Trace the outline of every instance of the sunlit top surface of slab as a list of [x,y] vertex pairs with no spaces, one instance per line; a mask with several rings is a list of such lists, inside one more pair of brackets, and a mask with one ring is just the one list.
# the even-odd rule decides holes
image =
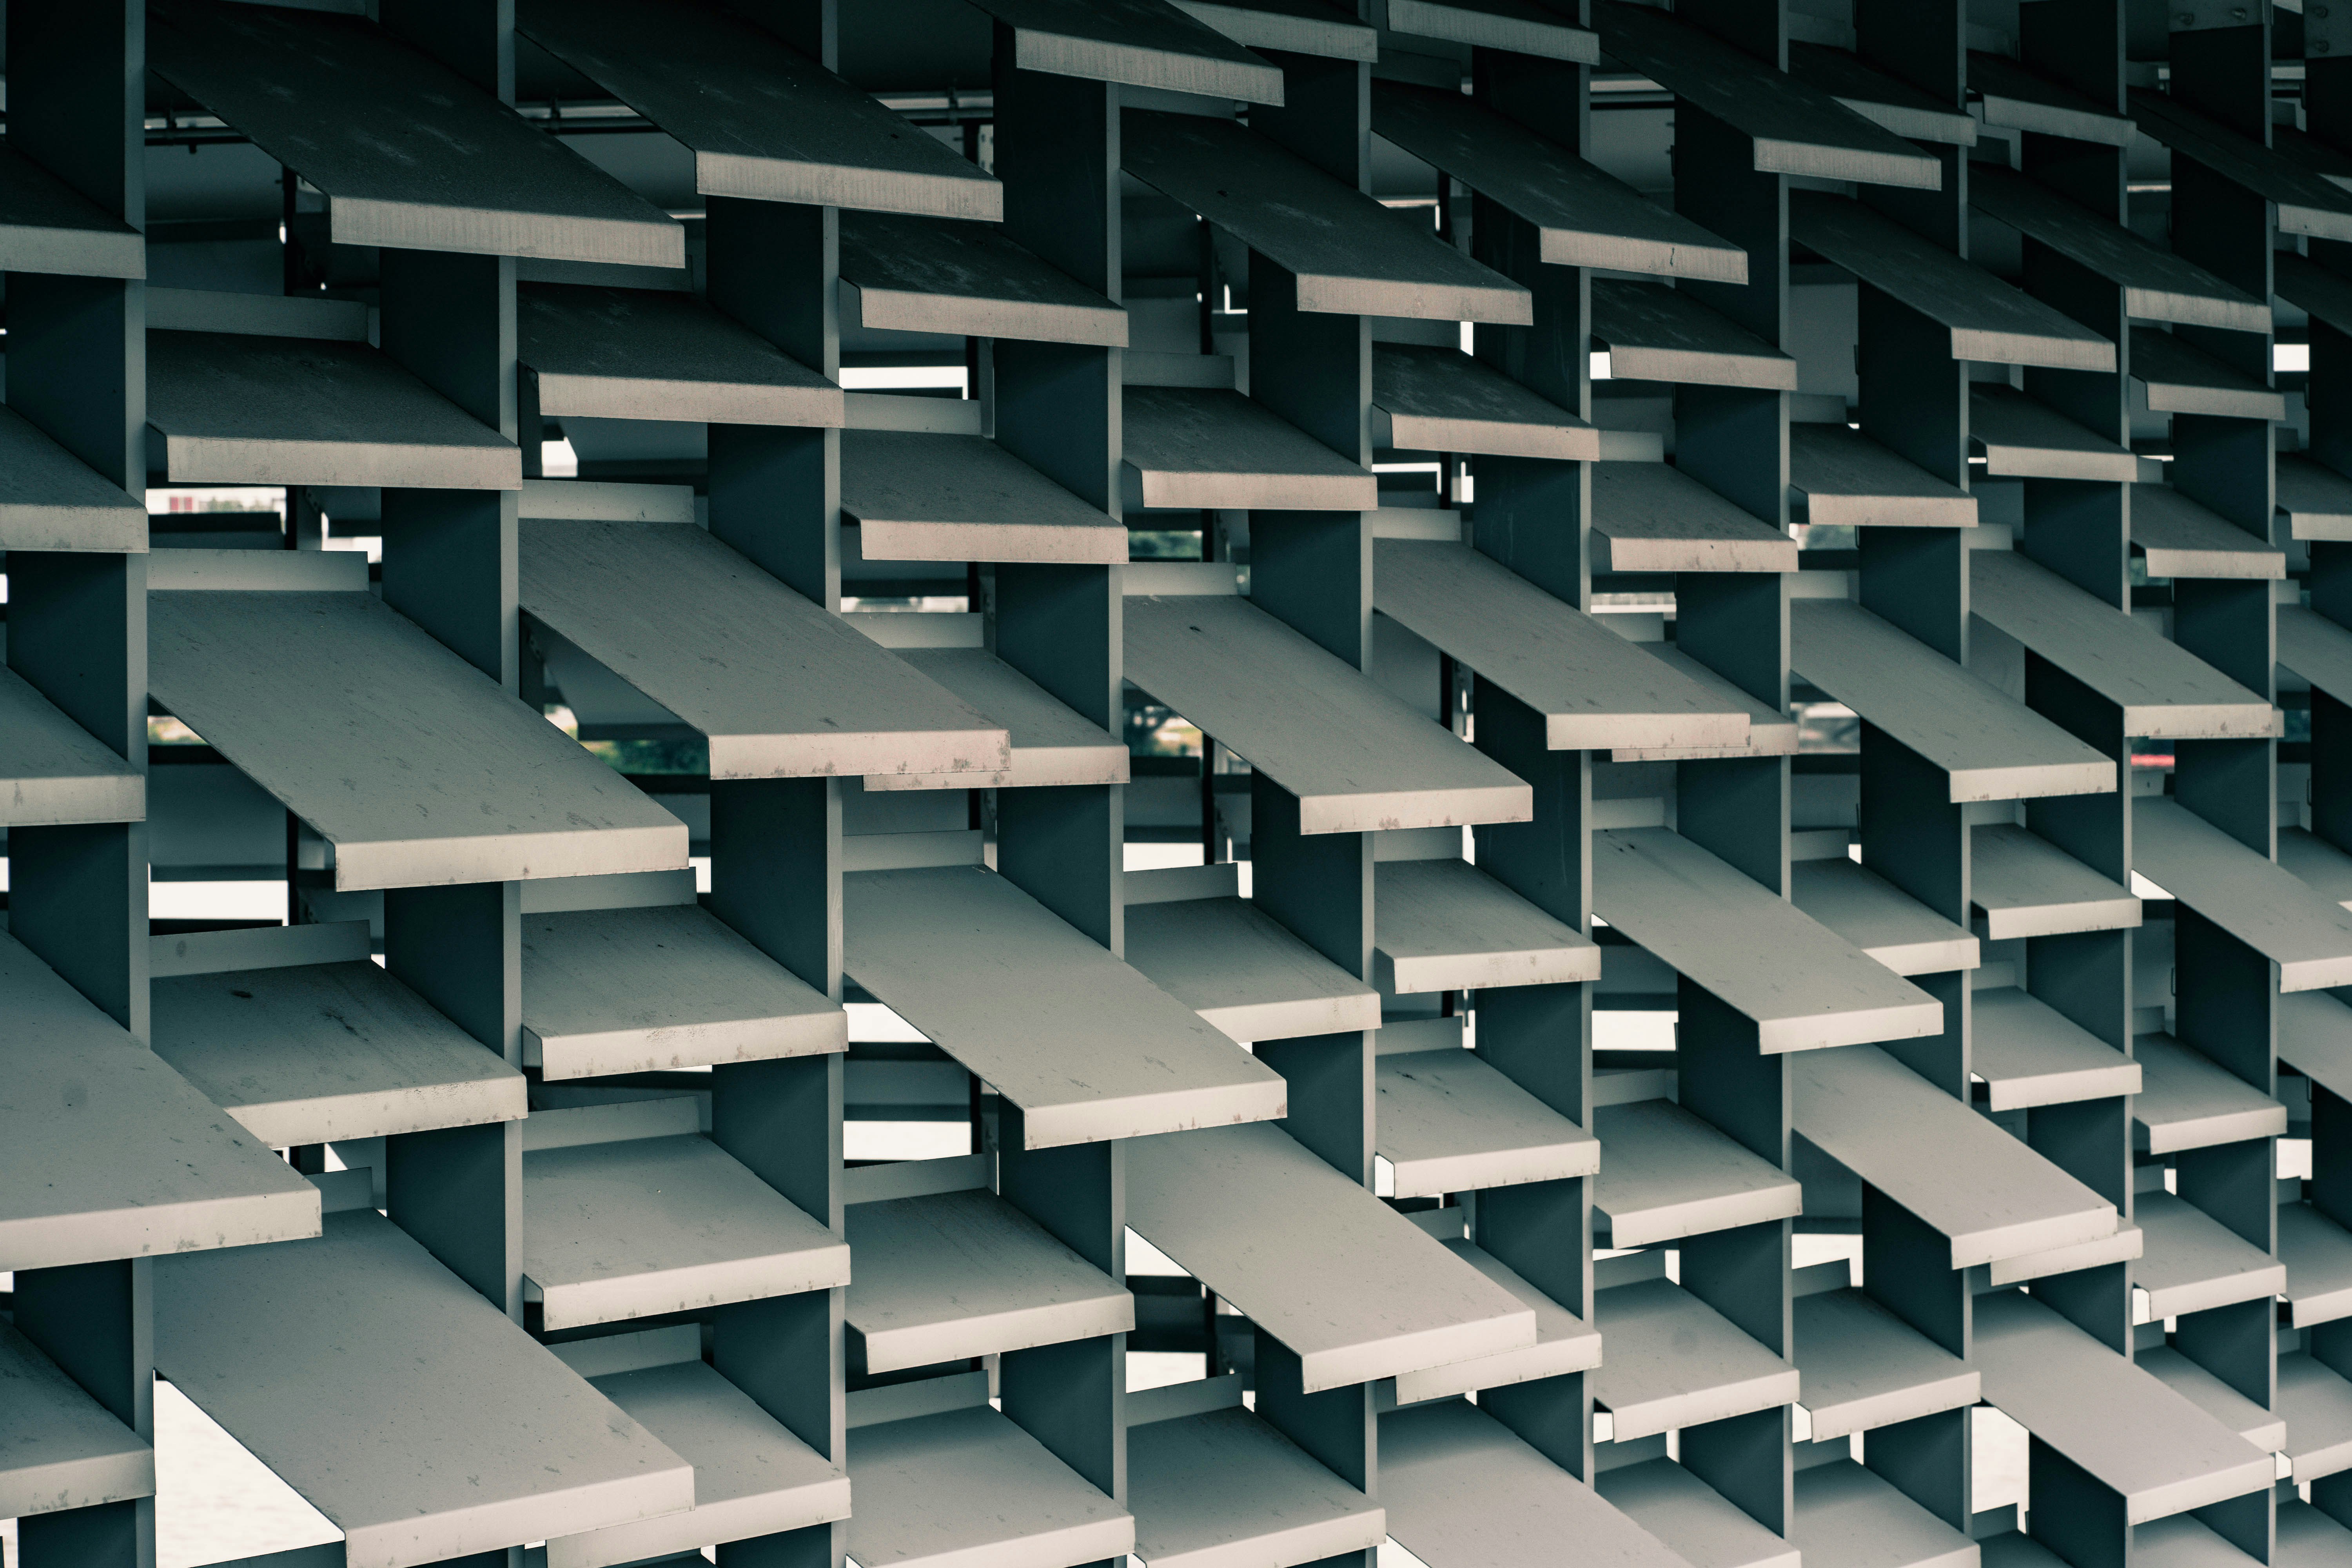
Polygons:
[[1372,86],[1373,126],[1379,134],[1465,183],[1538,228],[1544,262],[1738,283],[1747,281],[1747,254],[1554,142],[1460,94],[1380,79]]
[[2115,763],[2054,724],[1849,600],[1805,600],[1790,605],[1791,663],[1800,674],[1948,773],[1953,801],[2015,799],[2043,795],[2112,792],[2117,787]]
[[690,525],[527,520],[521,526],[519,605],[633,687],[710,739],[712,777],[748,778],[878,773],[948,774],[1003,769],[1010,763],[1004,731],[841,619],[802,597],[703,530]]
[[288,1240],[319,1234],[319,1194],[307,1183],[12,937],[0,932],[0,1270],[36,1268]]
[[1375,542],[1375,608],[1545,716],[1547,744],[1554,749],[1604,746],[1657,748],[1739,745],[1748,733],[1748,717],[1589,616],[1466,545],[1433,541],[1382,540]]
[[1942,1005],[1797,909],[1692,842],[1665,828],[1632,828],[1596,833],[1592,841],[1593,909],[1604,921],[1757,1025],[1759,1047],[1767,1054],[1939,1034],[1944,1026]]
[[644,115],[693,153],[697,191],[703,195],[985,220],[1003,217],[1003,188],[996,180],[914,124],[754,24],[699,0],[525,0],[516,6],[516,30]]
[[[1309,1393],[1535,1344],[1534,1311],[1274,1127],[1247,1125],[1139,1141],[1126,1147],[1129,1224],[1301,1357],[1304,1387]],[[1263,1201],[1274,1191],[1284,1194],[1279,1205]]]
[[2207,271],[2027,177],[1999,164],[1971,165],[1969,191],[1971,206],[2046,246],[2097,275],[2124,285],[2126,314],[2134,317],[2259,332],[2268,332],[2273,321],[2268,305]]
[[865,328],[1122,346],[1129,342],[1127,310],[1008,238],[993,225],[977,222],[936,222],[897,215],[844,213],[841,223],[840,260],[845,315]]
[[152,70],[211,110],[328,196],[331,237],[336,243],[673,268],[684,265],[684,230],[663,212],[445,66],[359,18],[205,0],[159,0],[149,10],[147,60]]
[[1862,118],[1827,94],[1668,14],[1616,0],[1600,0],[1591,10],[1605,51],[1752,139],[1756,171],[1934,190],[1940,187],[1941,169],[1935,157]]
[[1124,605],[1127,674],[1135,683],[1248,759],[1300,800],[1301,831],[1309,834],[1527,820],[1533,808],[1529,786],[1274,616],[1234,595],[1129,598]]
[[0,151],[0,270],[142,279],[146,272],[144,240],[139,232],[110,215],[23,153],[12,148]]
[[1013,30],[1013,64],[1023,69],[1274,105],[1284,102],[1284,77],[1279,68],[1242,47],[1165,0],[971,0],[976,6]]
[[2186,739],[2274,736],[2280,730],[2279,714],[2271,704],[2155,631],[2149,625],[2120,612],[2020,554],[2000,549],[1970,551],[1971,611],[2122,709],[2125,733],[2133,736]]
[[1858,201],[1805,190],[1790,195],[1790,237],[1949,331],[1952,358],[2087,371],[2113,371],[2117,361],[2115,343],[2049,306],[1993,277]]
[[686,826],[467,662],[367,593],[184,590],[150,595],[150,688],[155,698],[336,847],[336,887],[352,889],[677,868],[687,863]]
[[844,879],[844,966],[851,977],[1022,1110],[1027,1147],[1041,1148],[1278,1117],[1286,1110],[1286,1082],[1182,1004],[998,875],[975,866],[856,873]]
[[[692,1468],[386,1219],[366,1207],[331,1213],[317,1240],[169,1258],[158,1266],[154,1354],[158,1370],[344,1533],[349,1563],[406,1568],[682,1510],[693,1504]],[[257,1301],[308,1300],[310,1312],[257,1312]]]
[[1129,110],[1121,119],[1121,158],[1125,171],[1241,239],[1297,277],[1300,310],[1524,324],[1533,320],[1529,290],[1441,243],[1432,229],[1339,182],[1276,143],[1234,122],[1159,111]]
[[166,479],[174,483],[308,484],[515,490],[522,485],[520,448],[436,393],[416,376],[366,343],[219,332],[152,330],[146,334],[148,423],[163,437]]

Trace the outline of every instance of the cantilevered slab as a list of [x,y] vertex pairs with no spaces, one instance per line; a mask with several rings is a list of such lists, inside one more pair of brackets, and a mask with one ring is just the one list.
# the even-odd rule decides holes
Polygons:
[[2153,797],[2135,804],[2133,829],[2133,868],[2279,966],[2281,990],[2292,992],[2352,984],[2352,912],[2169,797]]
[[1828,45],[1791,39],[1788,46],[1789,72],[1799,80],[1824,93],[1861,117],[1902,138],[1971,147],[1977,142],[1977,123],[1969,114],[1864,63],[1851,50]]
[[2142,1087],[2132,1101],[2135,1146],[2146,1153],[2161,1154],[2284,1134],[2288,1131],[2285,1106],[2167,1033],[2141,1035],[2134,1043],[2134,1056],[2142,1070]]
[[1607,1358],[1590,1382],[1595,1400],[1612,1412],[1614,1440],[1620,1442],[1793,1403],[1799,1396],[1799,1371],[1674,1282],[1657,1278],[1601,1289],[1594,1293],[1593,1321],[1603,1336]]
[[697,904],[525,914],[521,933],[523,1062],[551,1080],[667,1070],[840,1051],[847,1047],[845,1012]]
[[1749,727],[1742,743],[1729,748],[1648,749],[1619,747],[1612,750],[1610,760],[1619,762],[1678,760],[1723,756],[1792,754],[1800,748],[1800,725],[1786,712],[1762,701],[1670,643],[1640,644],[1644,652],[1680,674],[1727,709],[1746,713]]
[[697,190],[701,195],[989,220],[1003,217],[1003,188],[997,181],[866,94],[724,6],[646,0],[527,0],[517,6],[516,30],[633,109],[693,153]]
[[1985,458],[1990,478],[2054,478],[2132,482],[2142,477],[2142,459],[2113,440],[2104,438],[2022,393],[1998,384],[1978,383],[1971,385],[1969,431],[1972,447]]
[[2275,1506],[2275,1548],[2278,1561],[2294,1568],[2330,1568],[2352,1559],[2352,1532],[2313,1505],[2300,1500],[2281,1499]]
[[1971,829],[1971,899],[1986,924],[1986,937],[1990,941],[2136,927],[2142,922],[2141,902],[2124,887],[2102,876],[2026,829],[2013,825],[1988,824]]
[[1988,1108],[1995,1112],[2138,1093],[2143,1083],[2140,1066],[2021,988],[2007,986],[1979,990],[1973,994],[1970,1068],[1985,1082]]
[[1325,0],[1171,0],[1176,7],[1236,43],[1252,49],[1276,49],[1326,58],[1370,62],[1378,58],[1378,30],[1353,21],[1351,14]]
[[[363,592],[187,591],[151,593],[149,685],[153,697],[335,847],[335,888],[345,890],[677,868],[686,865],[686,826],[430,636]],[[376,780],[376,788],[354,790],[353,778]]]
[[1589,939],[1534,906],[1475,867],[1456,858],[1382,862],[1376,867],[1375,981],[1391,994],[1516,985],[1592,981],[1601,978],[1601,952]]
[[1855,200],[1812,191],[1792,193],[1789,201],[1791,238],[1949,331],[1952,359],[2112,373],[2117,363],[2114,342]]
[[441,63],[363,20],[313,12],[223,5],[215,0],[169,0],[152,6],[147,32],[148,68],[208,108],[327,196],[331,239],[341,244],[676,268],[685,264],[683,228],[659,209]]
[[1372,85],[1373,130],[1382,137],[1465,184],[1538,230],[1540,258],[1548,263],[1744,284],[1747,279],[1747,254],[1556,143],[1459,93],[1377,79]]
[[1124,605],[1126,677],[1249,761],[1299,801],[1301,832],[1313,834],[1527,820],[1533,809],[1530,787],[1272,616],[1236,595],[1129,597]]
[[2306,1203],[2279,1203],[2276,1212],[2276,1255],[2287,1268],[2287,1289],[2292,1326],[2300,1329],[2352,1316],[2352,1234]]
[[[166,477],[173,483],[299,484],[517,489],[521,486],[520,448],[435,393],[421,380],[365,343],[211,332],[154,331],[147,334],[147,420],[163,437]],[[312,15],[238,6],[257,16]]]
[[1790,869],[1790,900],[1803,913],[1851,942],[1897,974],[1913,975],[1975,969],[1980,961],[1978,939],[1961,927],[1939,916],[1859,863],[1843,858],[1797,862]]
[[1763,1526],[1672,1458],[1660,1457],[1601,1470],[1594,1483],[1601,1495],[1656,1536],[1694,1568],[1799,1568],[1800,1554],[1785,1539]]
[[1366,510],[1378,506],[1375,477],[1239,393],[1224,389],[1126,387],[1123,404],[1123,465],[1143,507],[1171,508]]
[[1125,962],[1238,1043],[1379,1028],[1380,994],[1332,963],[1245,900],[1220,897],[1127,905]]
[[1965,527],[1976,525],[1976,498],[1921,468],[1867,437],[1841,424],[1799,423],[1789,426],[1790,488],[1806,498],[1808,521],[1813,525],[1849,526]]
[[2139,130],[2179,154],[2184,154],[2273,205],[2279,231],[2336,240],[2352,239],[2352,194],[2252,139],[2221,125],[2161,92],[2135,88],[2129,93],[2129,110]]
[[1793,1479],[1794,1509],[1787,1535],[1790,1542],[1813,1568],[1883,1568],[1898,1563],[1906,1568],[1976,1568],[1981,1559],[1978,1543],[1918,1504],[1888,1480],[1850,1458],[1797,1470]]
[[878,1373],[1126,1331],[1136,1326],[1132,1297],[1021,1211],[982,1188],[857,1204],[846,1210],[853,1272],[845,1309],[852,1356],[862,1356],[866,1373]]
[[2286,1444],[2285,1421],[2236,1391],[2168,1343],[2135,1351],[2134,1364],[2159,1378],[2264,1452],[2276,1453]]
[[1277,67],[1247,51],[1164,0],[973,0],[978,7],[1013,30],[1013,64],[1019,68],[1277,106],[1283,102],[1283,76]]
[[2275,457],[2273,489],[2277,511],[2288,520],[2292,538],[2299,540],[2352,540],[2352,481],[2302,455],[2281,453]]
[[2116,787],[2115,763],[2055,724],[1857,605],[1846,600],[1804,599],[1790,605],[1790,663],[1803,677],[1948,775],[1952,803],[2111,792]]
[[1593,909],[1612,927],[1757,1025],[1759,1049],[1769,1054],[1939,1034],[1944,1028],[1942,1005],[1794,907],[1685,838],[1663,827],[1598,832],[1592,838]]
[[1021,1109],[1028,1147],[1039,1148],[1275,1118],[1286,1114],[1285,1083],[1192,1011],[995,874],[975,867],[856,873],[845,878],[845,968],[863,987]]
[[2339,701],[2352,700],[2352,633],[2317,612],[2300,605],[2283,605],[2276,607],[2277,662]]
[[1440,242],[1429,226],[1388,208],[1237,122],[1158,111],[1128,110],[1121,120],[1121,162],[1125,171],[1243,242],[1297,277],[1297,305],[1302,310],[1518,324],[1533,320],[1529,290]]
[[1174,1418],[1130,1423],[1127,1436],[1129,1505],[1136,1519],[1136,1556],[1157,1568],[1238,1568],[1272,1563],[1305,1563],[1377,1549],[1386,1536],[1385,1511],[1263,1421],[1237,1405]]
[[1811,1440],[1820,1442],[1939,1412],[1975,1405],[1979,1397],[1979,1375],[1967,1363],[1937,1346],[1858,1289],[1845,1289],[1801,1296],[1794,1302],[1794,1359],[1803,1380],[1801,1401],[1811,1414]]
[[2147,1294],[2147,1315],[2159,1320],[2235,1303],[2277,1296],[2285,1290],[2286,1270],[2264,1247],[2254,1246],[2185,1199],[2168,1193],[2154,1192],[2136,1196],[2133,1218],[2144,1234],[2144,1255],[2131,1268],[2131,1281]]
[[2273,149],[2281,156],[2299,167],[2317,174],[2340,189],[2352,190],[2352,159],[2293,124],[2273,128]]
[[1129,328],[1125,309],[1053,267],[988,223],[929,221],[900,215],[843,213],[840,226],[840,273],[844,324],[883,330],[1127,346]]
[[[1008,764],[1005,732],[842,620],[799,595],[701,529],[684,525],[527,520],[521,524],[520,606],[640,692],[709,738],[713,778],[792,777],[843,773],[950,774],[1001,770]],[[648,584],[659,584],[666,597],[647,595]]]
[[[1219,1128],[1138,1141],[1127,1147],[1128,1224],[1301,1358],[1305,1391],[1318,1392],[1534,1345],[1534,1314],[1524,1303],[1454,1256],[1431,1237],[1275,1128],[1260,1125]],[[1270,1192],[1283,1194],[1279,1205],[1263,1201]]]
[[2266,538],[2256,536],[2227,521],[2167,485],[2144,483],[2134,485],[2131,493],[2130,544],[2143,557],[2150,578],[2283,578],[2285,574],[2284,552],[2270,546]]
[[1603,1155],[1593,1198],[1596,1244],[1613,1248],[1642,1247],[1738,1226],[1794,1217],[1802,1211],[1801,1184],[1679,1104],[1662,1099],[1599,1107],[1592,1115]]
[[1538,1568],[1560,1562],[1564,1543],[1573,1542],[1577,1555],[1629,1568],[1685,1568],[1685,1560],[1588,1487],[1542,1456],[1492,1416],[1465,1402],[1447,1401],[1380,1415],[1381,1491],[1390,1531],[1409,1552],[1444,1568]]
[[2277,1012],[2277,1054],[2281,1061],[2340,1098],[2352,1099],[2352,1008],[2326,993],[2305,993],[2281,998]]
[[2277,734],[2281,720],[2271,704],[2161,636],[2148,624],[2132,618],[2011,551],[1980,550],[1969,552],[1971,612],[2120,708],[2126,734],[2162,739],[2263,737]]
[[522,1119],[528,1111],[524,1077],[375,963],[362,960],[158,978],[152,986],[153,1049],[266,1146],[283,1148]]
[[259,1244],[319,1234],[318,1194],[158,1057],[147,1051],[18,942],[0,932],[0,1268],[16,1270]]
[[2115,1207],[2034,1150],[1885,1053],[1868,1047],[1802,1058],[1793,1065],[1792,1119],[1795,1132],[1948,1239],[1954,1269],[2097,1239],[2112,1234],[2118,1221]]
[[1401,1374],[1392,1381],[1397,1401],[1402,1405],[1585,1371],[1601,1364],[1602,1344],[1598,1331],[1538,1289],[1522,1276],[1464,1237],[1443,1238],[1444,1247],[1528,1306],[1536,1314],[1538,1340],[1534,1347],[1505,1352],[1461,1363]]
[[1600,0],[1591,12],[1607,53],[1752,139],[1756,171],[1933,190],[1939,188],[1941,171],[1936,159],[1854,113],[1827,94],[1672,16],[1614,0]]
[[2021,233],[2096,276],[2123,286],[2126,313],[2129,317],[2266,333],[2273,321],[2268,305],[2191,263],[2003,164],[1970,165],[1968,196],[1973,208]]
[[152,1447],[103,1407],[12,1326],[0,1321],[0,1509],[16,1518],[152,1496],[156,1485]]
[[14,549],[131,553],[146,551],[148,526],[146,510],[118,486],[104,479],[18,414],[0,406],[0,550]]
[[1984,1398],[2123,1498],[2126,1522],[2137,1524],[2270,1487],[2273,1474],[2271,1458],[2180,1394],[2023,1293],[2004,1290],[1977,1298],[1973,1361],[1981,1373]]
[[849,430],[841,438],[840,486],[844,523],[858,527],[857,552],[865,561],[967,561],[1120,563],[1128,559],[1128,535],[1121,522],[1076,496],[985,437],[900,431]]
[[[693,1504],[693,1469],[385,1218],[360,1205],[330,1214],[318,1239],[159,1258],[155,1295],[156,1368],[344,1534],[349,1560],[404,1568],[678,1511]],[[257,1302],[313,1302],[319,1310],[256,1312]]]
[[850,1511],[850,1483],[842,1469],[822,1458],[698,1356],[590,1378],[590,1384],[694,1468],[694,1508],[688,1511],[554,1539],[548,1542],[547,1568],[598,1568],[640,1562],[671,1551],[699,1553],[700,1545],[743,1540],[847,1518]]
[[1797,384],[1796,361],[1692,297],[1666,285],[1603,279],[1591,284],[1591,336],[1596,346],[1605,346],[1611,353],[1611,374],[1613,377],[1791,391]]
[[2352,857],[2308,830],[2292,826],[2281,826],[2276,833],[2277,862],[2284,868],[2327,897],[2352,909]]
[[1642,573],[1699,571],[1792,572],[1798,569],[1798,546],[1790,534],[1749,514],[1666,463],[1601,462],[1591,470],[1592,567],[1595,572]]
[[2277,421],[2286,418],[2285,395],[2168,331],[2137,325],[2131,331],[2131,379],[2143,393],[2150,412],[2219,416]]
[[[982,648],[903,648],[898,657],[992,722],[1003,724],[1009,736],[1009,768],[974,776],[963,787],[1033,787],[1128,782],[1129,754],[1124,744],[1087,721],[1000,658]],[[920,775],[875,775],[864,782],[868,792],[928,787],[934,782]],[[1118,529],[1120,550],[1124,552],[1124,529]]]
[[865,1568],[964,1568],[1002,1563],[1062,1568],[1123,1556],[1136,1547],[1135,1522],[1125,1510],[1065,1465],[1024,1429],[985,1403],[984,1384],[974,1405],[851,1428],[847,1436],[847,1466],[856,1503],[848,1531],[848,1553]]
[[68,718],[15,671],[0,668],[0,827],[143,820],[146,810],[142,774]]
[[2273,284],[2277,296],[2340,331],[2352,328],[2352,283],[2293,249],[2278,252],[2273,262]]
[[[2152,1522],[2132,1526],[2130,1533],[2132,1560],[2149,1568],[2199,1568],[2201,1564],[2223,1563],[2246,1554],[2200,1519],[2190,1514],[2177,1514]],[[2289,1560],[2281,1554],[2282,1563]]]
[[1441,542],[1383,539],[1375,542],[1375,608],[1545,715],[1550,748],[1737,746],[1747,735],[1747,715],[1603,626],[1468,546]]
[[0,270],[120,279],[142,279],[146,276],[143,236],[13,147],[0,153]]
[[2284,1448],[2291,1463],[2293,1479],[2299,1484],[2352,1468],[2352,1384],[2305,1350],[2278,1356],[2276,1405],[2287,1428]]
[[1591,31],[1571,25],[1566,16],[1530,0],[1386,0],[1386,26],[1394,32],[1471,46],[1500,49],[1552,59],[1595,65],[1600,58],[1597,37]]
[[525,282],[516,289],[520,361],[537,375],[541,412],[546,416],[838,427],[845,421],[844,396],[840,386],[789,356],[689,292]]
[[1375,446],[1393,448],[1591,461],[1601,458],[1601,431],[1460,350],[1443,346],[1379,343],[1372,349],[1372,403]]
[[1394,1196],[1417,1197],[1591,1175],[1600,1166],[1601,1145],[1591,1135],[1543,1103],[1475,1053],[1459,1047],[1380,1055],[1375,1062],[1376,1113],[1375,1151],[1393,1166]]
[[[847,1284],[852,1261],[848,1246],[698,1132],[572,1142],[609,1108],[537,1112],[523,1131],[523,1278],[542,1306],[545,1331],[682,1312]],[[693,1100],[685,1100],[683,1121],[696,1121]]]
[[2030,71],[2017,60],[1997,54],[1970,50],[1967,59],[1967,86],[1980,100],[1985,124],[2011,129],[2031,131],[2117,147],[2128,146],[2135,132],[2132,122],[2073,89]]

